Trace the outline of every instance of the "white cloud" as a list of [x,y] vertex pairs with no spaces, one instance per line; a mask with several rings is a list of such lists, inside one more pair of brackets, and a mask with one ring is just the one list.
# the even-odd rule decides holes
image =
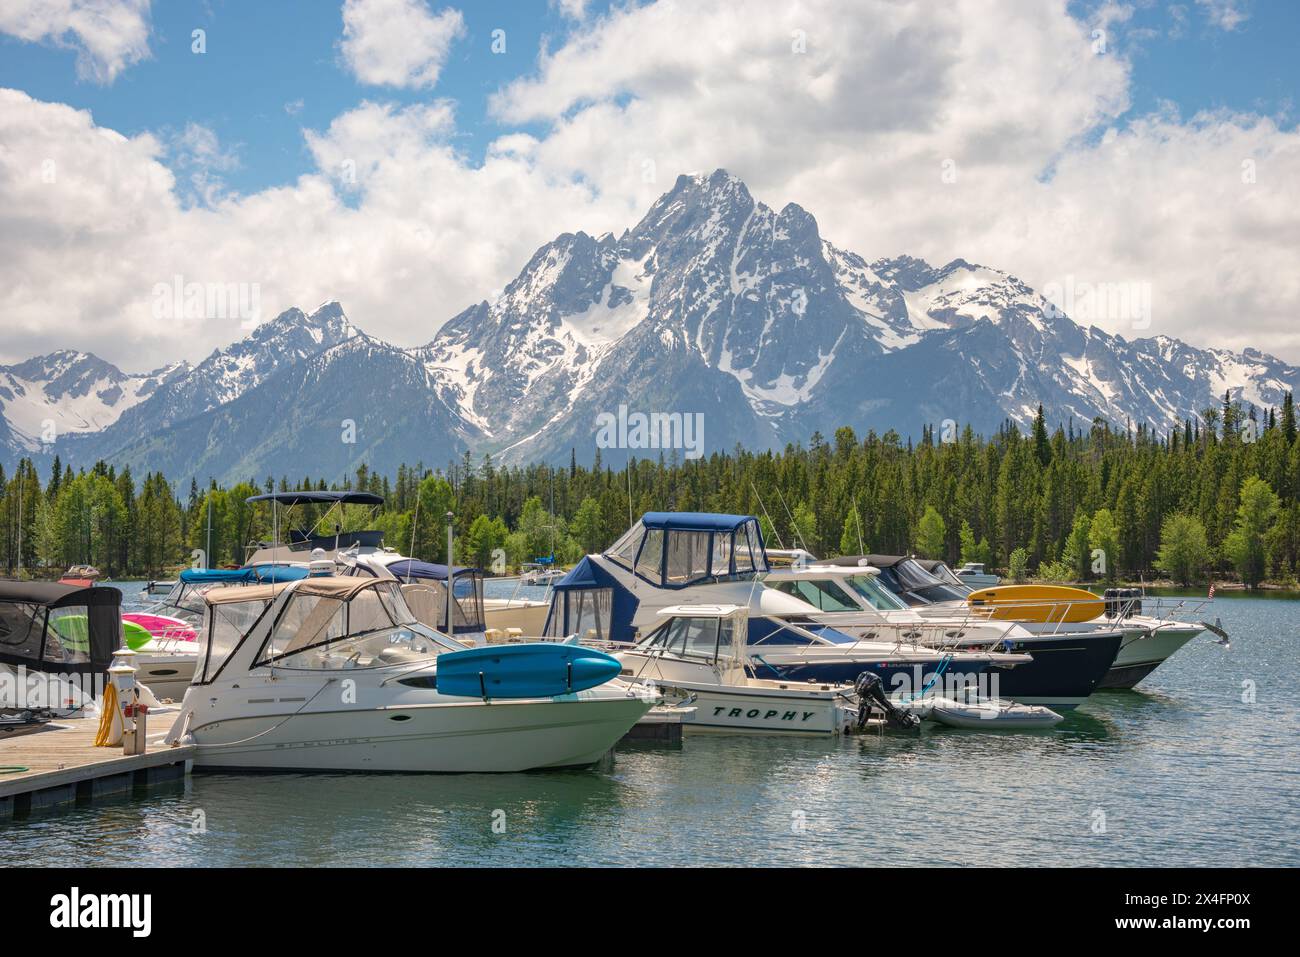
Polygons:
[[[151,316],[149,290],[179,273],[197,282],[257,282],[264,313],[338,297],[361,328],[402,345],[426,343],[443,321],[508,282],[538,246],[563,231],[622,231],[683,171],[728,167],[768,204],[800,203],[816,216],[827,239],[871,257],[908,252],[941,263],[959,257],[1003,268],[1040,287],[1054,281],[1151,283],[1154,315],[1150,329],[1109,328],[1126,336],[1168,334],[1198,345],[1254,346],[1300,361],[1300,277],[1292,262],[1300,241],[1300,131],[1259,116],[1223,113],[1124,120],[1130,76],[1121,53],[1094,54],[1090,23],[1072,19],[1061,2],[990,8],[977,0],[852,5],[814,0],[762,18],[742,5],[698,1],[617,9],[591,20],[492,102],[506,129],[475,166],[457,149],[454,105],[445,99],[405,106],[368,101],[304,135],[314,168],[291,185],[188,205],[165,139],[127,136],[96,126],[89,113],[0,90],[0,315],[5,315],[4,361],[61,346],[91,349],[132,369],[202,354],[243,334],[235,322],[158,324]],[[196,133],[197,156],[223,157],[230,151]],[[1111,31],[1125,28],[1117,9],[1107,15]],[[48,158],[58,173],[52,184],[41,175]],[[955,183],[941,176],[951,159]]]
[[188,199],[210,205],[218,201],[225,193],[223,174],[239,169],[241,165],[238,148],[223,147],[213,129],[191,121],[180,133],[172,137],[169,143],[169,154],[175,169],[188,173],[191,189]]
[[[1130,337],[1165,333],[1202,345],[1257,346],[1300,360],[1300,280],[1287,262],[1300,243],[1300,135],[1295,128],[1246,115],[1158,116],[1127,123],[1129,66],[1112,43],[1099,56],[1091,32],[1100,21],[1114,35],[1129,17],[1124,5],[1106,4],[1090,24],[1068,17],[1063,3],[1013,5],[993,14],[982,0],[950,0],[944,3],[799,4],[762,18],[734,4],[666,2],[612,13],[541,60],[535,75],[515,82],[493,99],[494,113],[505,122],[549,122],[535,152],[538,165],[554,174],[575,172],[608,196],[634,195],[642,208],[682,171],[726,166],[771,205],[795,201],[816,215],[825,237],[870,257],[911,253],[939,263],[960,257],[1005,269],[1038,286],[1068,275],[1090,282],[1141,281],[1152,283],[1154,320],[1148,331],[1114,324],[1108,329]],[[941,176],[950,161],[955,183]],[[1254,182],[1242,165],[1253,162]]]
[[556,8],[565,16],[577,21],[582,21],[585,17],[587,12],[588,0],[552,0],[552,6]]
[[0,0],[0,31],[29,42],[42,42],[77,50],[77,72],[82,78],[109,84],[127,67],[149,56],[149,0]]
[[357,79],[366,84],[416,88],[433,88],[450,51],[451,44],[466,33],[463,17],[459,10],[448,8],[434,15],[424,0],[345,0],[342,12],[344,28],[341,50],[344,60]]
[[1240,0],[1196,0],[1198,6],[1203,9],[1211,25],[1227,31],[1233,31],[1242,23],[1249,18],[1249,14],[1245,9],[1245,4]]
[[[184,185],[166,165],[177,145],[149,135],[127,137],[95,125],[89,112],[33,99],[20,91],[0,89],[0,312],[5,318],[0,363],[61,347],[86,349],[135,371],[184,357],[194,360],[246,334],[239,320],[160,322],[153,317],[152,288],[181,274],[186,282],[257,284],[264,318],[292,305],[307,307],[337,297],[362,329],[409,346],[429,341],[442,321],[498,288],[557,230],[622,221],[623,209],[610,210],[585,187],[553,180],[536,168],[514,136],[471,169],[449,143],[455,120],[448,102],[397,107],[369,102],[336,118],[328,129],[307,134],[308,148],[318,167],[291,185],[242,196],[218,195],[210,205],[186,205]],[[225,163],[226,152],[202,131],[183,138],[197,157]]]

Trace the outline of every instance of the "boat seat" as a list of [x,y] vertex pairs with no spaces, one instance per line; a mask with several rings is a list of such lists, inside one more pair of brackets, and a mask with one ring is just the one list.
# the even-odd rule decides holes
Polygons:
[[405,646],[394,645],[384,648],[376,654],[374,659],[376,664],[393,664],[419,660],[428,656]]

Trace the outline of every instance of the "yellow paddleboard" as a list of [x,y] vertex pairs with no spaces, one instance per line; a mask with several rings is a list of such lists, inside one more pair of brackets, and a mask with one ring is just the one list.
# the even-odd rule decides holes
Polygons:
[[1015,620],[1042,623],[1076,623],[1088,621],[1102,615],[1104,611],[1104,600],[1087,590],[1064,586],[1023,584],[995,586],[974,591],[966,598],[972,608],[989,609],[990,617],[1001,620]]

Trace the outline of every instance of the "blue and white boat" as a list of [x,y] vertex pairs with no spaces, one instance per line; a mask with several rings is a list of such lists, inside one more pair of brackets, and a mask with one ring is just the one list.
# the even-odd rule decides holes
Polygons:
[[755,678],[851,684],[864,670],[879,674],[889,691],[915,690],[938,676],[954,684],[978,681],[992,668],[1005,669],[1029,662],[1029,657],[984,648],[971,651],[926,647],[907,637],[908,626],[883,624],[871,641],[817,621],[820,609],[799,598],[767,587],[762,580],[769,570],[757,519],[743,515],[649,512],[604,554],[586,556],[554,589],[544,635],[556,639],[576,635],[580,641],[627,649],[660,624],[662,611],[676,605],[740,606],[748,609],[746,649]]
[[1032,656],[1032,662],[999,675],[998,687],[991,694],[1023,703],[1061,709],[1075,708],[1102,684],[1120,649],[1122,631],[1116,627],[1033,631],[1020,622],[992,620],[965,606],[953,607],[947,615],[923,614],[895,590],[900,577],[926,574],[911,560],[900,560],[883,572],[867,562],[871,556],[861,564],[814,564],[772,571],[765,580],[768,586],[817,606],[816,619],[850,635],[875,640],[885,628],[903,627],[908,638],[930,648],[967,651],[996,648]]

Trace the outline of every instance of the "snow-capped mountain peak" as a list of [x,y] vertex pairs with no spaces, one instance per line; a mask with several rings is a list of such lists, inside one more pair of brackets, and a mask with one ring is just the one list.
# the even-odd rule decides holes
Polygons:
[[[1257,350],[1198,349],[1166,336],[1129,339],[1078,323],[1013,274],[958,258],[940,267],[906,255],[869,260],[822,237],[813,214],[793,202],[776,211],[754,197],[740,179],[724,170],[680,176],[636,224],[619,235],[566,232],[540,247],[498,294],[455,315],[424,347],[405,351],[367,337],[352,325],[338,301],[327,301],[309,314],[290,308],[191,368],[183,364],[133,380],[92,356],[63,351],[0,370],[0,393],[10,449],[30,449],[33,424],[56,405],[82,429],[59,448],[82,464],[116,456],[133,465],[243,478],[288,469],[276,456],[291,455],[293,469],[330,474],[350,462],[444,461],[469,449],[516,461],[594,457],[597,417],[624,408],[645,413],[702,413],[707,451],[771,447],[848,426],[912,434],[948,418],[989,434],[1008,418],[1028,426],[1041,402],[1049,422],[1148,422],[1163,432],[1230,394],[1257,405],[1277,405],[1300,381],[1300,370]],[[357,448],[340,448],[334,438],[343,409],[358,426]],[[267,407],[283,409],[297,433],[267,422]]]

